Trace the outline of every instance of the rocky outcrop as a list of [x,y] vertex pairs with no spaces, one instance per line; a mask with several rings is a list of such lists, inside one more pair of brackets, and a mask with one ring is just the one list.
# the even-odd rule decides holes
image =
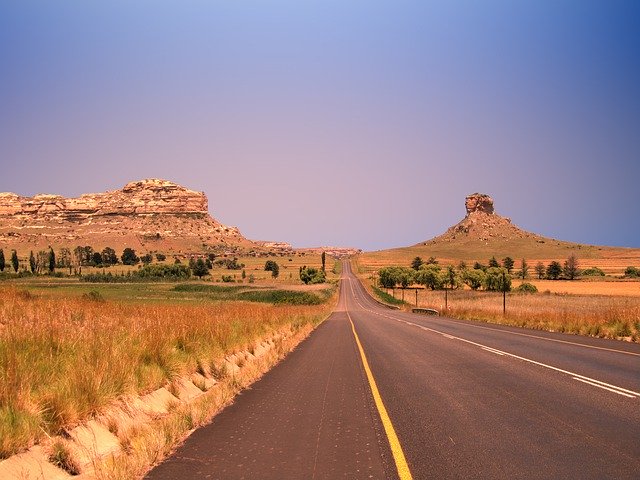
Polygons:
[[84,194],[77,198],[66,198],[58,195],[40,194],[33,197],[22,197],[12,193],[0,193],[0,216],[17,216],[35,219],[41,218],[74,221],[81,221],[90,217],[109,215],[177,214],[208,214],[208,201],[204,193],[190,190],[171,182],[157,179],[148,179],[124,185],[124,189],[96,194]]
[[131,246],[141,251],[189,252],[206,250],[213,246],[222,246],[223,251],[234,251],[235,247],[252,248],[256,245],[242,236],[236,227],[225,226],[209,215],[207,196],[202,192],[196,192],[169,181],[157,179],[148,179],[129,183],[119,190],[93,194],[85,194],[75,198],[67,198],[57,195],[41,194],[25,198],[14,193],[0,193],[0,248],[35,249],[51,246],[64,247],[79,245],[122,247]]
[[493,200],[489,195],[477,193],[475,193],[466,197],[465,204],[467,216],[471,214],[476,212],[480,212],[488,214],[494,214],[494,204]]
[[422,244],[431,245],[441,243],[448,243],[463,240],[469,242],[481,242],[486,244],[494,240],[510,240],[524,238],[541,239],[544,238],[526,231],[512,224],[510,219],[499,215],[495,213],[493,199],[488,195],[480,193],[475,193],[466,197],[465,202],[466,216],[457,224],[451,227],[443,234]]

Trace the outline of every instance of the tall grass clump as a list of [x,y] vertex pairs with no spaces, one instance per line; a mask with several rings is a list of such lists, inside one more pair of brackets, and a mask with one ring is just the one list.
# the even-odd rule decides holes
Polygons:
[[266,335],[286,327],[317,323],[327,315],[331,308],[330,301],[320,305],[277,305],[243,302],[227,302],[200,304],[150,304],[127,302],[106,302],[94,296],[67,298],[25,295],[14,288],[1,288],[0,293],[0,459],[28,447],[44,435],[53,435],[98,413],[122,394],[143,394],[162,386],[177,375],[195,372],[203,365],[208,365],[230,352],[241,349]]

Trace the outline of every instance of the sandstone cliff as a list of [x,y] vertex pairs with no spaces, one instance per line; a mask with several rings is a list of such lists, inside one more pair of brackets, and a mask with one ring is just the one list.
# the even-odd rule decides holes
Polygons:
[[43,248],[49,246],[68,246],[81,245],[122,247],[128,246],[144,250],[172,251],[185,251],[200,250],[217,246],[228,248],[251,248],[254,244],[242,236],[237,228],[225,226],[209,215],[206,195],[165,180],[149,179],[126,184],[122,189],[103,193],[82,195],[77,198],[67,198],[57,195],[42,194],[31,197],[23,197],[13,193],[0,193],[0,246],[6,248]]

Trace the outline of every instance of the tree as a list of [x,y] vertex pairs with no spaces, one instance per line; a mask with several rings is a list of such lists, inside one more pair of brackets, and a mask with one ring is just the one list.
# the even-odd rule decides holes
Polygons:
[[417,271],[420,269],[420,268],[424,263],[421,257],[417,256],[412,260],[411,264],[411,268]]
[[139,258],[136,254],[134,249],[128,247],[126,248],[125,248],[121,257],[122,263],[125,265],[134,265],[138,263],[139,262]]
[[580,273],[579,268],[579,264],[578,260],[575,255],[571,254],[564,263],[563,273],[566,278],[570,280],[574,280]]
[[[70,271],[72,258],[72,254],[69,248],[64,247],[60,249],[60,250],[57,256],[57,266],[60,268],[69,268]],[[71,271],[68,272],[71,273]]]
[[479,262],[475,261],[474,264],[473,268],[476,270],[482,270],[483,272],[487,270],[487,266],[484,265]]
[[167,256],[161,253],[157,253],[156,256],[157,261],[160,262],[165,261]]
[[301,280],[306,284],[311,284],[324,283],[326,278],[324,272],[315,268],[311,267],[304,266],[300,268],[299,275]]
[[467,263],[463,260],[461,260],[458,265],[458,268],[459,272],[463,272],[467,270],[468,268]]
[[55,253],[54,252],[51,246],[48,255],[48,269],[50,273],[53,273],[55,269],[56,263]]
[[102,251],[101,255],[102,259],[102,263],[105,265],[114,265],[118,263],[118,259],[116,253],[114,249],[109,247],[105,247]]
[[[323,251],[321,255],[322,267],[322,271],[325,272],[326,272],[326,252]],[[274,278],[278,276],[276,275],[274,275]]]
[[14,272],[16,272],[17,274],[19,267],[19,261],[16,250],[13,250],[12,252],[11,259],[11,263],[14,270]]
[[562,265],[558,262],[556,261],[552,261],[548,266],[546,270],[546,277],[552,280],[558,280],[560,277],[563,271]]
[[395,286],[398,281],[395,268],[393,267],[385,267],[380,269],[378,273],[380,286],[384,288],[395,288]]
[[276,262],[272,260],[268,260],[265,264],[264,269],[266,271],[270,271],[274,279],[278,277],[279,275],[279,266]]
[[29,262],[30,269],[31,273],[35,273],[36,271],[37,266],[35,257],[33,251],[30,251]]
[[485,280],[485,289],[488,291],[495,291],[506,292],[511,290],[511,277],[505,268],[496,267],[492,267],[487,270]]
[[484,285],[486,276],[485,272],[481,269],[472,269],[464,271],[462,279],[464,283],[468,285],[472,290],[477,290]]
[[515,262],[514,261],[511,257],[508,256],[503,259],[503,266],[507,271],[510,275],[514,267]]
[[0,271],[4,272],[5,266],[5,258],[4,254],[3,249],[0,249]]
[[399,283],[404,290],[406,288],[414,282],[416,272],[411,268],[398,267],[396,273],[396,277]]
[[542,262],[538,262],[534,268],[538,279],[543,279],[545,275],[546,270],[544,265]]
[[527,278],[529,267],[526,261],[527,260],[523,258],[521,261],[521,268],[519,273],[519,277],[523,280]]
[[457,288],[460,284],[458,275],[455,269],[452,265],[448,265],[446,270],[444,273],[444,285],[452,290]]
[[94,252],[92,255],[92,259],[91,261],[94,265],[99,266],[104,265],[103,258],[100,252]]
[[499,263],[495,257],[494,255],[489,261],[489,268],[498,268],[500,267]]
[[201,279],[203,276],[208,275],[209,271],[205,262],[202,258],[198,258],[197,261],[196,260],[192,269],[194,275]]
[[435,257],[431,256],[427,261],[426,264],[433,265],[437,265],[438,263],[437,259]]
[[140,257],[140,259],[144,265],[147,265],[151,263],[153,259],[151,253],[148,253]]
[[432,290],[441,289],[444,284],[444,279],[441,274],[441,270],[439,266],[435,264],[427,264],[422,266],[418,272],[416,272],[415,279],[416,282]]

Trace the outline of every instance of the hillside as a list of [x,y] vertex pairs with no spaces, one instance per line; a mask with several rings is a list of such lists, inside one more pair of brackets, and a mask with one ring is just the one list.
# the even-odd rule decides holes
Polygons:
[[57,195],[42,194],[31,197],[23,197],[13,193],[0,193],[0,248],[7,250],[16,249],[20,255],[32,250],[90,245],[96,250],[107,246],[120,250],[126,246],[134,248],[138,251],[159,251],[167,253],[179,253],[211,251],[247,251],[262,248],[242,235],[236,227],[225,226],[208,213],[208,200],[204,192],[196,192],[166,180],[147,179],[129,183],[119,190],[93,194],[84,194],[77,198],[67,198]]
[[496,214],[492,197],[484,194],[476,193],[465,198],[466,215],[462,220],[437,237],[412,246],[364,253],[361,257],[362,263],[373,267],[392,264],[409,264],[414,257],[419,256],[426,259],[432,256],[445,262],[451,263],[480,261],[484,263],[493,256],[499,259],[509,256],[517,260],[523,258],[530,260],[547,262],[551,260],[564,259],[573,254],[579,258],[583,266],[599,266],[609,273],[620,274],[627,265],[640,265],[640,249],[586,245],[557,240],[526,231],[513,224],[510,219]]

